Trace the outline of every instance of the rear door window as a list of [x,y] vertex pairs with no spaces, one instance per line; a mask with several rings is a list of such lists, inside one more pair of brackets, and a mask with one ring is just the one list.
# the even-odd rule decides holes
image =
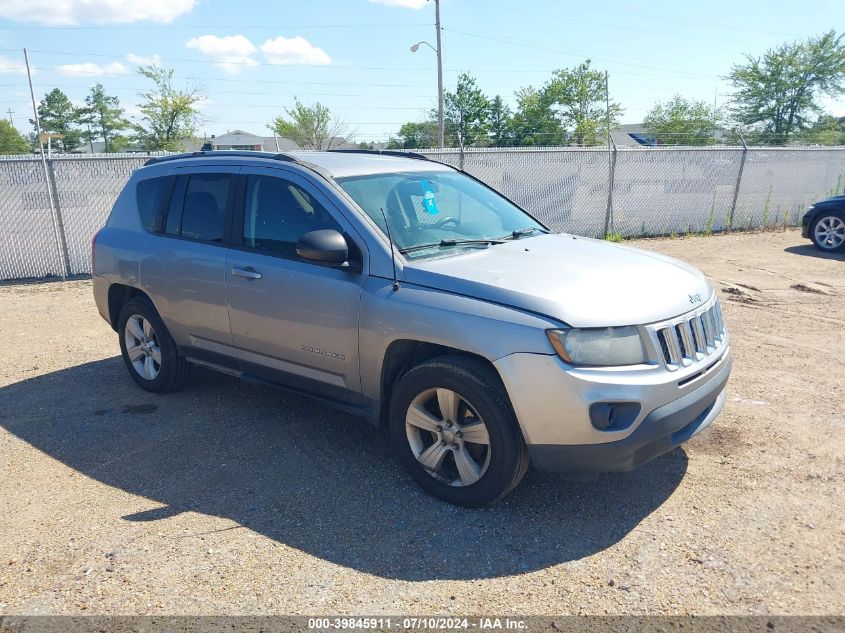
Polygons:
[[161,230],[165,201],[173,180],[169,177],[157,177],[141,180],[136,187],[138,209],[141,221],[145,229],[151,232],[157,232]]
[[[189,175],[183,197],[181,220],[178,234],[183,238],[214,243],[222,243],[224,238],[227,208],[234,178],[231,174],[214,174],[203,173]],[[168,216],[168,233],[176,228]]]

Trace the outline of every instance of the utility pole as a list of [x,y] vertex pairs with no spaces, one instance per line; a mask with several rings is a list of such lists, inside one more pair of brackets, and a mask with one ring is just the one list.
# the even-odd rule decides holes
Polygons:
[[439,148],[443,149],[445,142],[444,117],[444,100],[443,79],[442,56],[442,46],[440,16],[440,0],[434,0],[435,4],[437,63],[438,77],[438,122]]
[[13,118],[12,116],[14,113],[11,109],[10,107],[7,111],[9,116],[9,121],[12,126],[14,126]]
[[442,55],[442,37],[440,19],[440,0],[434,0],[435,8],[436,46],[432,46],[429,42],[423,41],[418,42],[410,47],[411,52],[416,53],[419,49],[420,44],[424,44],[433,50],[437,56],[438,86],[438,147],[442,149],[445,145],[444,110],[444,97],[443,78]]

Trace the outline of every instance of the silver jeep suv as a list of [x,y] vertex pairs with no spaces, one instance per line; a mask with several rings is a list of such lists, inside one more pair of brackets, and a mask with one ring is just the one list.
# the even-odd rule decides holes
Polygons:
[[718,299],[705,278],[691,266],[668,257],[578,236],[552,233],[540,222],[480,181],[451,167],[411,154],[337,151],[288,153],[212,152],[154,158],[133,174],[93,244],[93,289],[100,314],[115,328],[128,372],[140,387],[156,393],[176,389],[194,364],[319,397],[388,429],[400,461],[425,491],[456,504],[475,506],[493,501],[517,486],[531,461],[538,468],[578,476],[631,470],[682,443],[709,425],[723,407],[732,360]]

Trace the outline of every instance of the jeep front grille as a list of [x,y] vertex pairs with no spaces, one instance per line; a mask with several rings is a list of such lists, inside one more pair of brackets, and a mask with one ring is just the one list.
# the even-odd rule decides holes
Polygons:
[[715,353],[724,343],[726,334],[719,301],[715,299],[707,306],[672,320],[650,326],[656,340],[656,346],[667,368],[673,370],[696,363]]

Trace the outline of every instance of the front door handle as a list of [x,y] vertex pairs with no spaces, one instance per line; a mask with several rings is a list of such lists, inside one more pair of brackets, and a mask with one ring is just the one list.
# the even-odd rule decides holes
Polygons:
[[247,267],[245,268],[233,268],[231,272],[235,276],[242,277],[251,280],[256,280],[262,278],[262,274],[258,272],[251,267]]

